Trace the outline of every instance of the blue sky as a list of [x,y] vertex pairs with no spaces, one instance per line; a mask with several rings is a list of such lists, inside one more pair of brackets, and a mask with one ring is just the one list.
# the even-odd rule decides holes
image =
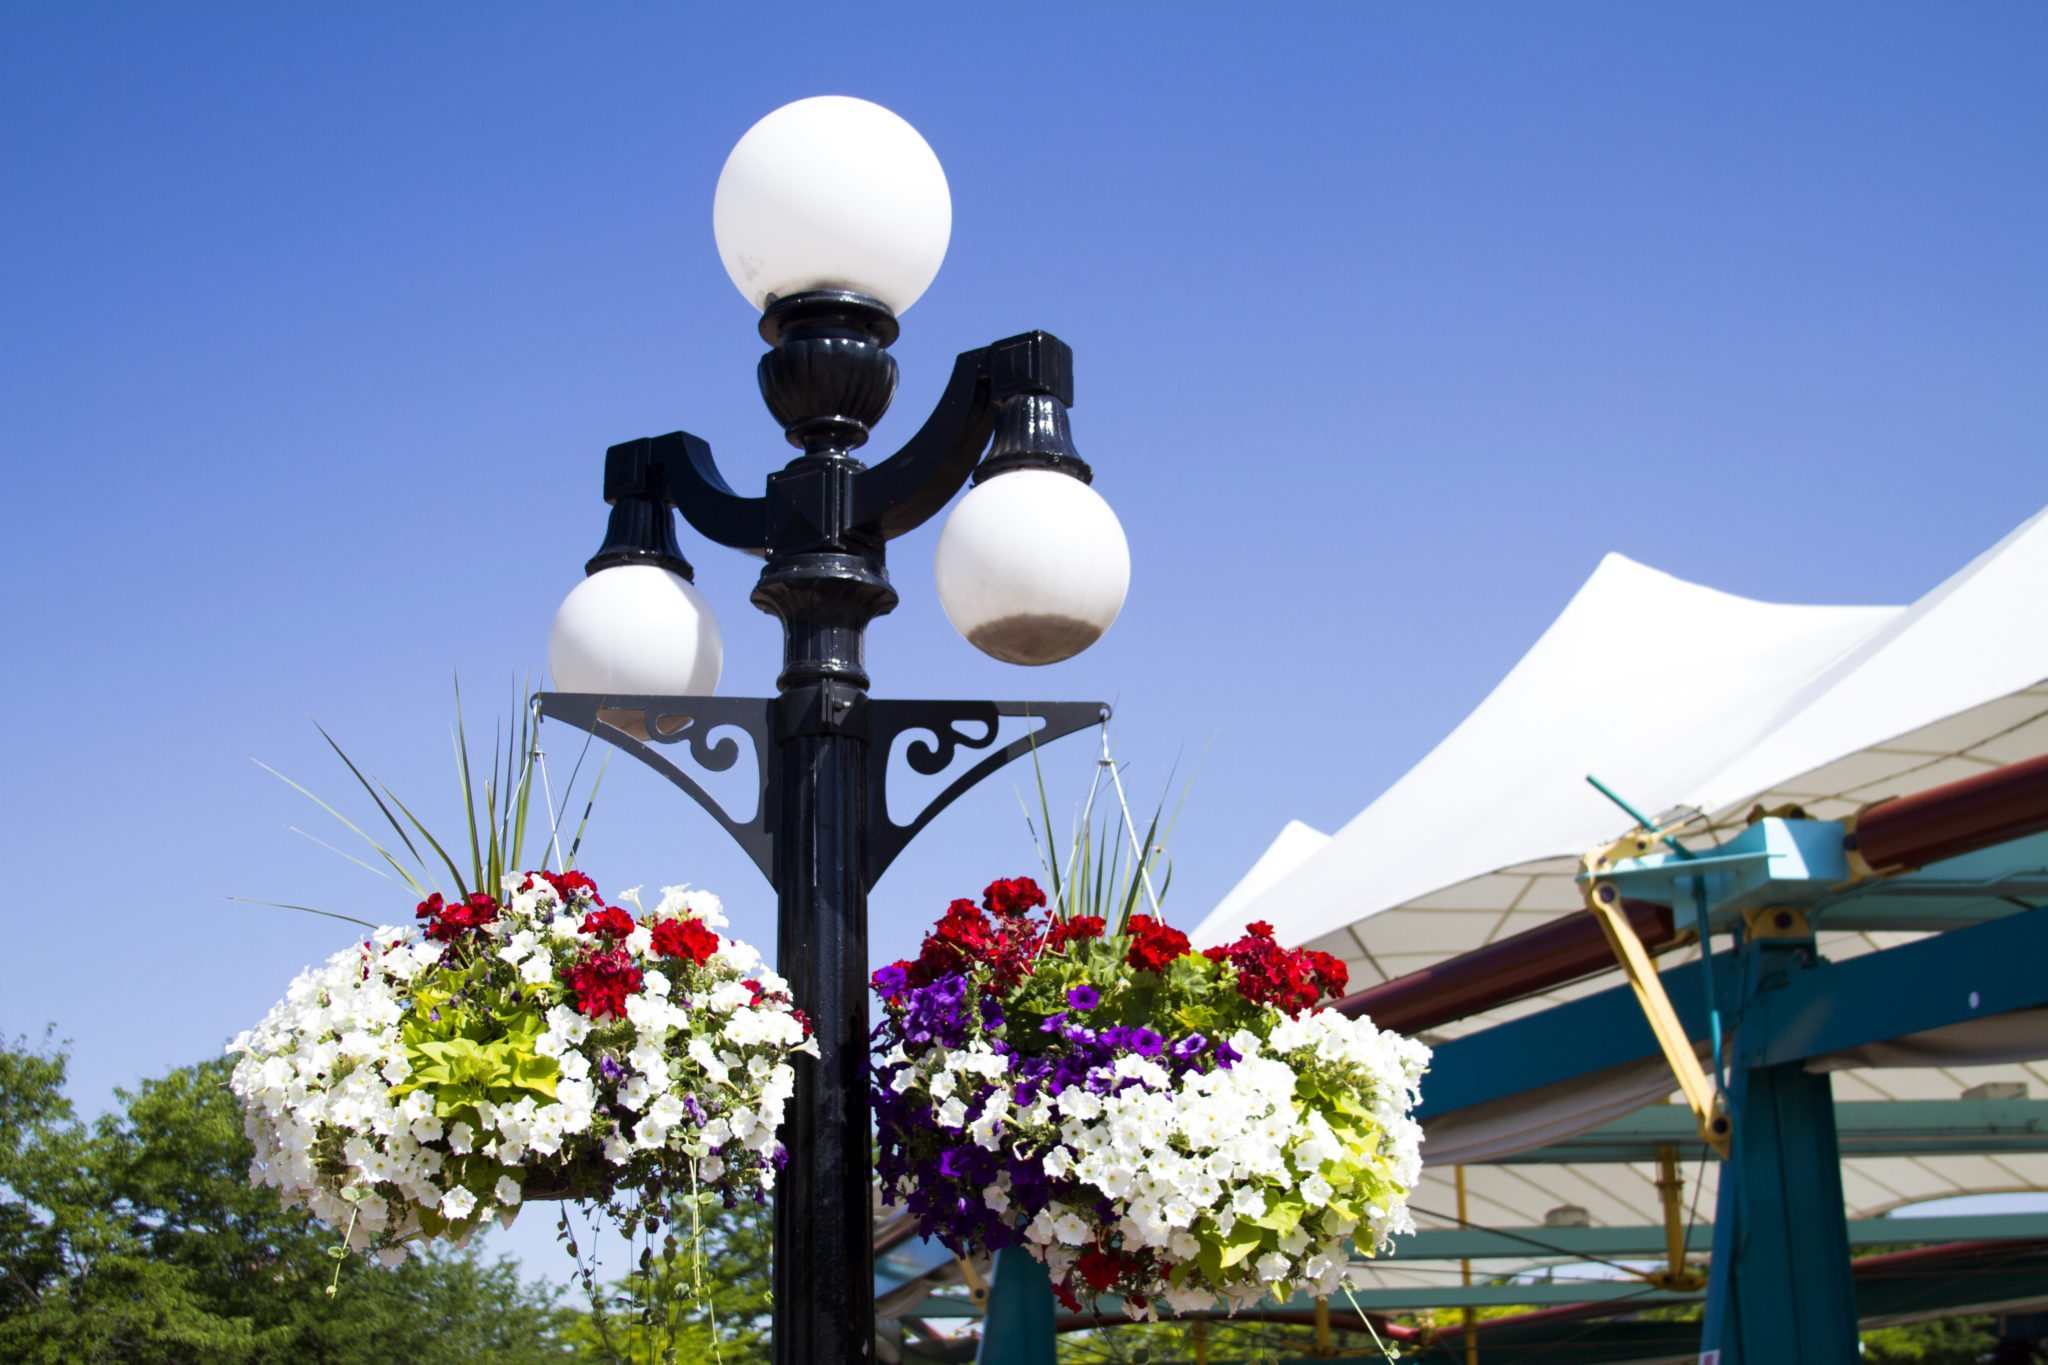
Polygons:
[[[547,621],[601,537],[604,446],[682,426],[710,440],[742,488],[787,457],[754,389],[754,315],[723,275],[710,233],[710,192],[730,144],[768,109],[817,92],[873,98],[916,124],[947,166],[956,211],[950,256],[895,347],[904,380],[878,452],[914,431],[959,350],[1041,326],[1077,351],[1076,438],[1131,536],[1135,580],[1107,640],[1072,663],[1026,672],[983,658],[950,632],[930,587],[936,521],[892,550],[902,605],[870,635],[877,695],[1112,699],[1134,796],[1149,804],[1175,765],[1201,768],[1174,842],[1176,918],[1192,924],[1292,816],[1330,830],[1356,812],[1476,704],[1609,549],[1730,591],[1795,602],[1909,601],[2048,501],[2048,10],[2038,6],[1561,6],[620,5],[10,6],[0,16],[0,626],[0,797],[20,879],[0,956],[0,1030],[70,1037],[80,1101],[215,1050],[338,940],[333,922],[231,904],[236,894],[404,920],[405,895],[287,830],[346,836],[250,757],[341,799],[348,783],[307,716],[444,826],[453,814],[450,680],[458,669],[486,729],[518,678],[541,670]],[[773,906],[753,870],[679,794],[620,764],[608,776],[584,862],[605,888],[688,880],[722,892],[742,933],[769,943]],[[1011,781],[995,781],[937,821],[878,888],[871,935],[878,960],[904,954],[948,899],[1033,864]],[[727,634],[726,693],[769,690],[778,628],[748,605],[749,562],[685,538]],[[1057,803],[1078,802],[1093,753],[1080,738],[1047,753]]]

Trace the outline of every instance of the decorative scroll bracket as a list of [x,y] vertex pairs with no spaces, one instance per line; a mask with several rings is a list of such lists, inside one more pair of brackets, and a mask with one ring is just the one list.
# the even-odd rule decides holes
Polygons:
[[[863,876],[870,891],[907,844],[950,804],[991,774],[1035,748],[1109,719],[1110,707],[1098,702],[903,701],[862,699],[832,723],[835,728],[867,739],[869,810]],[[778,810],[771,776],[777,708],[785,699],[753,698],[619,696],[542,692],[535,698],[541,714],[608,742],[656,770],[711,815],[774,885]],[[981,750],[995,747],[1002,717],[1035,718],[1044,723],[988,754],[948,784],[906,824],[888,815],[888,771],[894,740],[921,731],[931,739],[912,741],[905,756],[914,771],[932,777],[946,771],[961,749]],[[658,747],[686,742],[696,764],[710,772],[726,772],[739,761],[739,746],[730,736],[714,739],[714,732],[730,727],[743,731],[753,741],[758,804],[751,820],[737,820],[692,777]]]
[[[939,813],[982,780],[1034,748],[1108,720],[1111,709],[1103,702],[1029,702],[868,700],[867,704],[870,817],[868,821],[865,876],[870,891],[906,845]],[[987,749],[994,745],[1004,716],[1042,719],[1045,723],[984,757],[942,789],[909,823],[899,824],[888,814],[887,789],[888,768],[895,738],[922,730],[933,738],[910,743],[906,756],[913,771],[933,777],[951,765],[959,749]],[[962,733],[961,725],[980,726],[980,733]]]
[[[720,824],[772,884],[774,879],[773,811],[769,788],[773,700],[762,698],[618,696],[542,692],[535,698],[542,715],[580,729],[638,758],[683,791]],[[750,821],[735,819],[691,776],[655,746],[687,742],[694,761],[708,772],[725,772],[739,759],[739,746],[730,736],[712,740],[713,732],[729,727],[744,731],[752,741],[756,771],[756,809]]]

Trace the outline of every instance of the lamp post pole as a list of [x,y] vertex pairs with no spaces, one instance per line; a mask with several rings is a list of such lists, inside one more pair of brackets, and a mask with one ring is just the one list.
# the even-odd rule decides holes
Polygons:
[[[548,654],[558,691],[539,695],[541,713],[607,740],[655,768],[702,806],[752,859],[777,891],[778,968],[815,1032],[817,1063],[798,1066],[775,1197],[774,1356],[779,1365],[854,1365],[872,1358],[874,1340],[872,1163],[868,1082],[867,899],[902,847],[955,798],[1028,749],[1108,718],[1102,703],[871,700],[863,650],[867,624],[896,606],[885,546],[940,513],[971,480],[975,484],[939,539],[937,587],[950,619],[981,650],[1011,662],[1046,664],[1077,654],[1110,626],[1129,582],[1128,546],[1069,435],[1073,356],[1057,338],[1034,331],[961,354],[935,410],[903,447],[873,465],[858,456],[895,393],[897,317],[931,282],[950,232],[950,197],[935,155],[907,123],[866,102],[825,96],[783,107],[748,131],[722,171],[712,214],[729,275],[761,312],[760,394],[798,456],[768,477],[762,496],[741,496],[726,483],[705,442],[682,431],[613,445],[605,458],[606,539],[556,616]],[[719,633],[674,535],[674,510],[708,541],[765,559],[751,601],[783,623],[785,651],[774,698],[711,697],[720,669]],[[750,816],[727,811],[670,752],[709,772],[730,770],[741,757],[732,729],[751,741],[758,799]],[[887,792],[896,739],[911,770],[944,782],[908,822],[892,817]],[[998,743],[1003,717],[1042,722],[1023,736]],[[962,751],[988,751],[955,774]]]
[[[760,389],[799,457],[768,478],[765,496],[742,499],[723,482],[704,442],[683,433],[625,443],[607,452],[606,497],[614,505],[606,540],[587,572],[651,566],[689,577],[668,512],[674,507],[707,539],[766,558],[752,601],[784,624],[785,653],[774,699],[650,695],[626,690],[542,693],[542,713],[604,738],[654,766],[706,808],[752,857],[778,892],[778,968],[816,1032],[818,1062],[799,1068],[775,1199],[774,1356],[779,1365],[833,1365],[870,1360],[874,1335],[866,917],[868,892],[909,839],[969,787],[1030,748],[1107,718],[1102,703],[872,701],[863,651],[866,626],[898,602],[886,570],[885,544],[938,513],[970,478],[1037,469],[1084,481],[1092,476],[1068,437],[1072,353],[1053,336],[1033,332],[961,355],[935,413],[900,452],[871,467],[854,456],[894,395],[896,319],[877,299],[830,289],[780,299],[764,313]],[[683,745],[699,765],[717,772],[737,762],[738,747],[713,732],[741,729],[754,743],[760,802],[749,820],[728,813],[661,749]],[[907,757],[914,770],[939,776],[966,750],[991,750],[902,824],[889,816],[885,795],[893,740],[915,732]],[[1005,715],[1044,721],[1033,733],[998,746],[998,724]]]

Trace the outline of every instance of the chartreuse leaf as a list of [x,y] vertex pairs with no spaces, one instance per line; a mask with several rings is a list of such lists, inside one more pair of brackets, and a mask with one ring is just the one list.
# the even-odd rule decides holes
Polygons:
[[518,1056],[513,1065],[513,1082],[521,1088],[543,1095],[550,1100],[554,1099],[559,1072],[555,1058],[526,1053]]
[[1283,1236],[1299,1227],[1304,1208],[1302,1202],[1291,1200],[1281,1200],[1270,1203],[1265,1213],[1249,1220],[1255,1226],[1273,1231]]
[[1219,1262],[1220,1268],[1226,1270],[1242,1261],[1260,1248],[1267,1240],[1265,1233],[1260,1230],[1245,1231],[1247,1224],[1240,1223],[1224,1241]]

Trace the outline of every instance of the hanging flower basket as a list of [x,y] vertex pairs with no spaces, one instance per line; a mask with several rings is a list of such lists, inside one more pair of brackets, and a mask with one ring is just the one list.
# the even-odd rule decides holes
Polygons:
[[962,1256],[1020,1245],[1050,1269],[1057,1295],[1071,1310],[1098,1294],[1119,1294],[1133,1317],[1153,1317],[1159,1299],[1179,1311],[1246,1306],[1269,1294],[1335,1291],[1354,1246],[1368,1256],[1392,1234],[1413,1229],[1405,1201],[1420,1177],[1420,1128],[1411,1116],[1429,1051],[1421,1044],[1317,1005],[1345,992],[1346,968],[1327,954],[1283,949],[1260,922],[1234,944],[1193,953],[1184,934],[1140,913],[1114,933],[1099,916],[1043,918],[1044,894],[1028,878],[994,882],[980,906],[958,899],[924,941],[919,957],[877,971],[873,986],[885,1005],[873,1073],[884,1194],[916,1214],[922,1231]]
[[250,1178],[341,1229],[349,1246],[397,1263],[416,1239],[446,1236],[462,1242],[488,1217],[508,1222],[523,1202],[715,1193],[761,1197],[784,1157],[775,1136],[794,1084],[794,1054],[817,1052],[783,985],[749,946],[716,933],[725,922],[716,896],[675,886],[642,918],[605,902],[581,872],[507,875],[500,898],[476,892],[452,904],[436,894],[418,907],[415,928],[384,927],[300,977],[260,1024],[229,1045],[240,1058],[231,1076],[256,1153]]

